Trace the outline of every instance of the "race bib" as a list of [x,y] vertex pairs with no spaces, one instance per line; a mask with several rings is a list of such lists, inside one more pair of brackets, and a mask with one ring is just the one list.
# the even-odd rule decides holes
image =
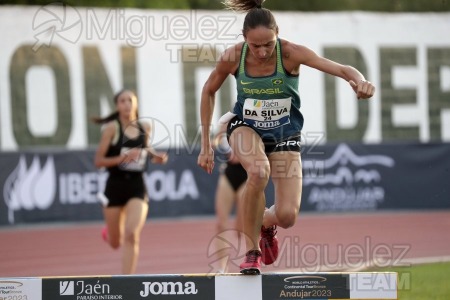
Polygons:
[[243,120],[250,125],[258,129],[265,130],[270,130],[290,123],[290,118],[291,98],[280,99],[262,100],[253,99],[247,98],[244,103],[243,110]]
[[[148,154],[146,150],[142,149],[138,158],[137,159],[127,163],[123,163],[119,165],[119,168],[123,170],[130,171],[143,171],[146,165],[147,155]],[[121,149],[121,154],[125,154],[133,148],[123,147]]]

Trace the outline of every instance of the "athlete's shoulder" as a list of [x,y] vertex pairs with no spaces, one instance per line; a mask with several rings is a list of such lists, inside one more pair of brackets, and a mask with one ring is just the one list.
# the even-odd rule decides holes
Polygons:
[[118,129],[120,125],[118,120],[112,120],[102,125],[102,131],[105,132],[110,131],[114,131],[114,132]]
[[150,132],[151,128],[151,126],[150,122],[143,120],[141,120],[137,122],[141,125],[145,132]]
[[303,50],[305,47],[303,45],[297,44],[285,39],[280,39],[281,47],[283,55],[285,55],[285,53],[289,53],[291,54],[294,52],[298,52],[303,51]]
[[216,69],[223,72],[230,73],[234,73],[239,63],[242,50],[244,42],[241,42],[230,47],[225,50],[220,57],[219,61],[218,61]]
[[294,43],[290,41],[284,39],[280,39],[281,46],[283,59],[288,59],[294,61],[298,63],[303,63],[303,60],[310,55],[311,50],[305,46],[300,44]]
[[239,62],[244,42],[243,42],[236,44],[226,49],[222,54],[219,61],[221,62],[230,63],[234,63]]
[[102,125],[101,130],[103,138],[104,137],[110,139],[114,139],[119,133],[119,131],[120,125],[118,120],[112,120]]

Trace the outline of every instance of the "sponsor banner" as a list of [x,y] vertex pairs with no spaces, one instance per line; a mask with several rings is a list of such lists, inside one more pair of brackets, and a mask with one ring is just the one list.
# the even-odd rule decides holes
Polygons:
[[38,278],[0,278],[0,300],[41,300],[47,298],[42,298],[42,279]]
[[42,295],[43,299],[85,300],[104,299],[132,300],[139,299],[193,299],[214,299],[214,277],[198,276],[164,275],[156,275],[154,276],[123,276],[90,278],[55,278],[43,279],[43,291]]
[[353,273],[271,273],[254,276],[245,276],[237,274],[227,274],[212,276],[206,274],[184,275],[175,274],[155,275],[73,277],[21,278],[0,278],[0,299],[35,300],[47,299],[82,300],[114,299],[123,300],[150,299],[214,299],[219,300],[252,299],[257,300],[274,299],[397,299],[397,272],[355,272]]
[[[450,144],[391,144],[371,145],[342,143],[337,145],[307,146],[302,148],[303,186],[301,211],[336,212],[412,209],[450,209],[450,190],[446,189],[448,170],[450,163]],[[50,151],[48,152],[32,152],[0,153],[0,162],[2,167],[0,171],[0,225],[39,222],[97,220],[103,219],[99,192],[103,191],[107,174],[96,170],[93,165],[94,151]],[[203,215],[213,215],[215,192],[220,166],[219,156],[213,174],[209,175],[197,166],[198,150],[189,151],[173,148],[169,153],[169,162],[165,165],[148,164],[144,176],[150,199],[150,209],[149,218]],[[266,189],[267,206],[272,205],[274,200],[274,190],[271,182]],[[289,165],[284,168],[288,175],[297,169],[298,165]]]
[[338,212],[343,211],[365,211],[405,209],[431,209],[450,208],[450,190],[445,188],[446,184],[445,179],[448,174],[448,165],[450,165],[450,144],[385,144],[377,145],[349,144],[339,144],[326,146],[305,147],[302,155],[303,169],[303,188],[301,210],[306,211]]
[[[69,221],[98,220],[102,218],[102,210],[99,193],[103,191],[107,176],[107,172],[100,172],[95,169],[93,163],[94,151],[58,151],[54,152],[0,153],[0,161],[2,168],[0,172],[0,185],[2,189],[0,205],[0,224],[12,224],[57,221]],[[150,197],[150,208],[149,217],[164,217],[201,214],[212,214],[214,210],[214,196],[218,173],[217,169],[211,176],[197,167],[197,151],[193,154],[178,149],[169,152],[169,162],[165,165],[148,164],[144,177]]]
[[269,276],[262,276],[262,300],[291,299],[350,299],[349,280],[349,274],[308,274],[272,274]]

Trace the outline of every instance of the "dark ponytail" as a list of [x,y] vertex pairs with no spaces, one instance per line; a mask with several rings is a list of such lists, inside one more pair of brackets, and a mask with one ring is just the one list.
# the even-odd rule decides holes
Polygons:
[[248,12],[253,9],[256,8],[262,9],[262,5],[265,0],[224,0],[223,3],[227,8],[238,12]]
[[249,30],[261,26],[274,30],[278,35],[278,26],[274,17],[270,10],[263,8],[262,5],[265,0],[224,0],[223,4],[229,9],[239,12],[247,12],[244,22],[242,31],[245,38],[247,31]]
[[[98,117],[93,117],[91,118],[92,122],[96,123],[97,124],[104,124],[117,119],[119,118],[119,113],[120,112],[116,111],[107,116],[102,118]],[[124,92],[129,90],[124,89],[115,94],[113,99],[115,104],[117,104],[119,96]]]
[[97,124],[104,124],[114,120],[118,119],[119,115],[119,112],[116,111],[107,116],[102,118],[98,117],[93,117],[91,118],[92,122],[96,123]]

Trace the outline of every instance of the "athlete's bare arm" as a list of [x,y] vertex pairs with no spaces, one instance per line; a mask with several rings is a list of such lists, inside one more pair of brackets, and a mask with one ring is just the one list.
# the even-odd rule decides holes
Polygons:
[[211,173],[214,166],[214,155],[211,147],[210,132],[211,121],[214,109],[215,101],[215,94],[223,84],[228,75],[235,73],[239,65],[240,53],[242,49],[242,42],[226,50],[219,60],[215,68],[211,73],[204,85],[201,96],[201,103],[200,108],[202,133],[201,138],[201,152],[198,159],[198,164],[209,173]]
[[145,133],[145,149],[152,157],[151,159],[152,163],[164,164],[168,161],[168,157],[167,153],[159,152],[155,150],[149,141],[151,136],[151,129],[152,129],[150,124],[146,122],[143,122],[142,125],[144,129]]
[[108,122],[105,126],[102,132],[101,138],[95,155],[95,159],[94,163],[97,168],[106,167],[112,167],[118,165],[124,161],[125,157],[124,155],[121,155],[113,157],[106,157],[106,154],[111,143],[116,133],[116,126],[115,122]]
[[300,65],[305,65],[335,76],[342,78],[348,82],[354,90],[358,98],[366,99],[372,97],[375,91],[373,84],[365,80],[364,76],[358,70],[351,66],[347,65],[343,65],[318,55],[314,51],[307,47],[295,44],[285,40],[282,41],[283,57],[283,61],[286,69],[293,74],[298,74]]

